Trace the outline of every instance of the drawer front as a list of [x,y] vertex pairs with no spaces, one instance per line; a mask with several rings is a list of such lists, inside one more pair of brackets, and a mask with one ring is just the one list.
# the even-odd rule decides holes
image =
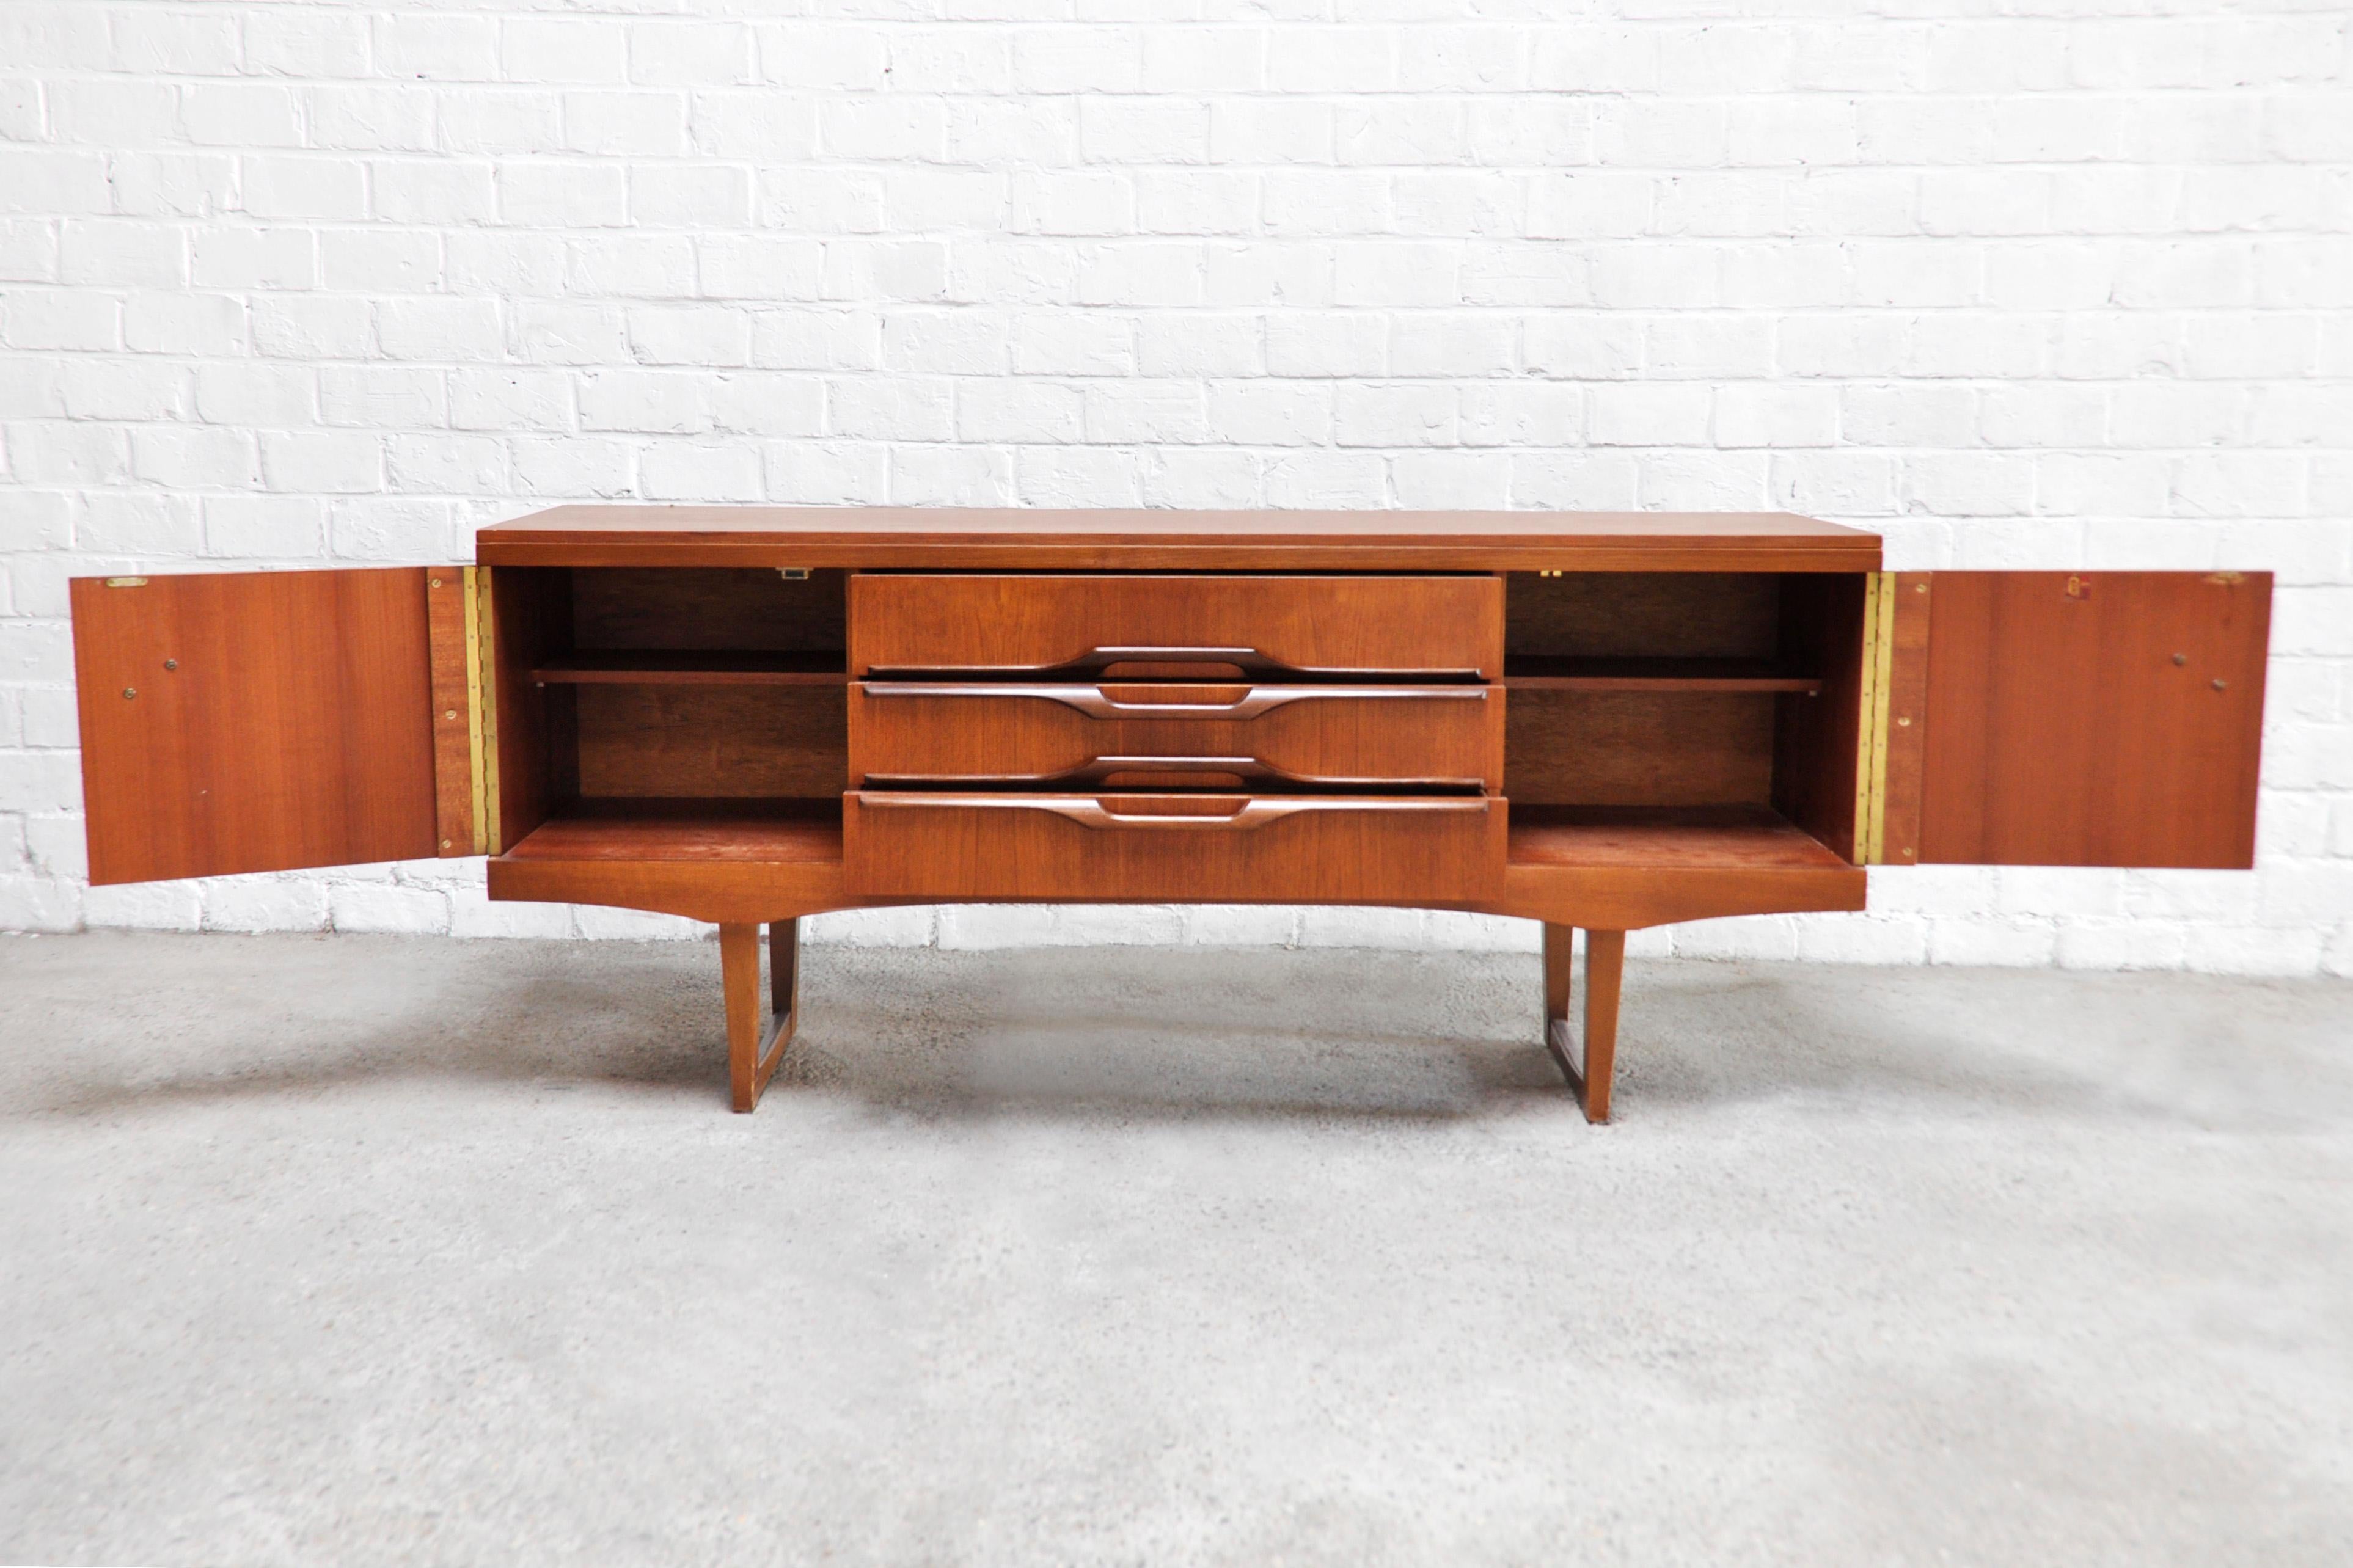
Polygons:
[[1500,794],[1504,733],[1503,689],[1482,686],[998,684],[976,682],[862,682],[851,687],[849,729],[852,788],[946,784],[1146,788],[1185,784],[1238,787],[1482,789]]
[[1486,797],[1003,794],[865,791],[844,795],[845,872],[852,892],[877,897],[1339,902],[1367,900],[1465,902],[1493,896],[1500,886],[1505,847],[1505,803]]
[[1011,679],[1085,679],[1106,675],[1223,679],[1401,678],[1463,680],[1501,679],[1503,647],[1503,581],[1497,577],[917,574],[858,574],[850,580],[849,666],[853,676],[951,673]]

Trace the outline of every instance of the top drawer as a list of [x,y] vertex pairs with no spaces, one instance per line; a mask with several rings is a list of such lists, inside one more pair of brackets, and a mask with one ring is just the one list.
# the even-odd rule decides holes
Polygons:
[[854,575],[849,591],[849,659],[853,677],[958,673],[1009,678],[1134,676],[1145,679],[1327,678],[1501,679],[1504,582],[1493,576],[1229,576],[1170,574],[1050,575],[910,574]]

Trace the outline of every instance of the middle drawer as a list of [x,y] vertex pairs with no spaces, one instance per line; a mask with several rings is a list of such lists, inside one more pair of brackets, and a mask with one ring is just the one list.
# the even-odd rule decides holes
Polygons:
[[1500,793],[1503,784],[1503,691],[1499,687],[1111,683],[1089,684],[868,681],[850,686],[849,748],[851,789],[988,784],[1020,786],[1464,789]]

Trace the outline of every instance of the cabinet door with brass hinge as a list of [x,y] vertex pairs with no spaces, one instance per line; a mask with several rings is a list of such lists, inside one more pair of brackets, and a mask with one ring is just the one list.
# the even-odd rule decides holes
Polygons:
[[474,572],[454,566],[75,579],[70,586],[90,880],[97,885],[484,852],[491,804],[486,798]]
[[1886,863],[2243,868],[2253,866],[2272,578],[2268,573],[1944,573],[1882,574],[1873,624],[1876,679],[1867,682],[1866,744],[1873,752],[1868,858]]

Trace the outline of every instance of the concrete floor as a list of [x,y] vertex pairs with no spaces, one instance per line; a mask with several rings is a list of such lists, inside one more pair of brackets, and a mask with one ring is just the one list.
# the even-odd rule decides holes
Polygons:
[[2182,977],[1682,963],[1630,966],[1616,1126],[1588,1129],[1535,1045],[1534,959],[1338,952],[815,951],[807,961],[804,1044],[756,1117],[725,1112],[715,947],[99,934],[0,942],[0,1560],[74,1563],[1804,1563],[2343,1564],[2353,1552],[2353,986]]

